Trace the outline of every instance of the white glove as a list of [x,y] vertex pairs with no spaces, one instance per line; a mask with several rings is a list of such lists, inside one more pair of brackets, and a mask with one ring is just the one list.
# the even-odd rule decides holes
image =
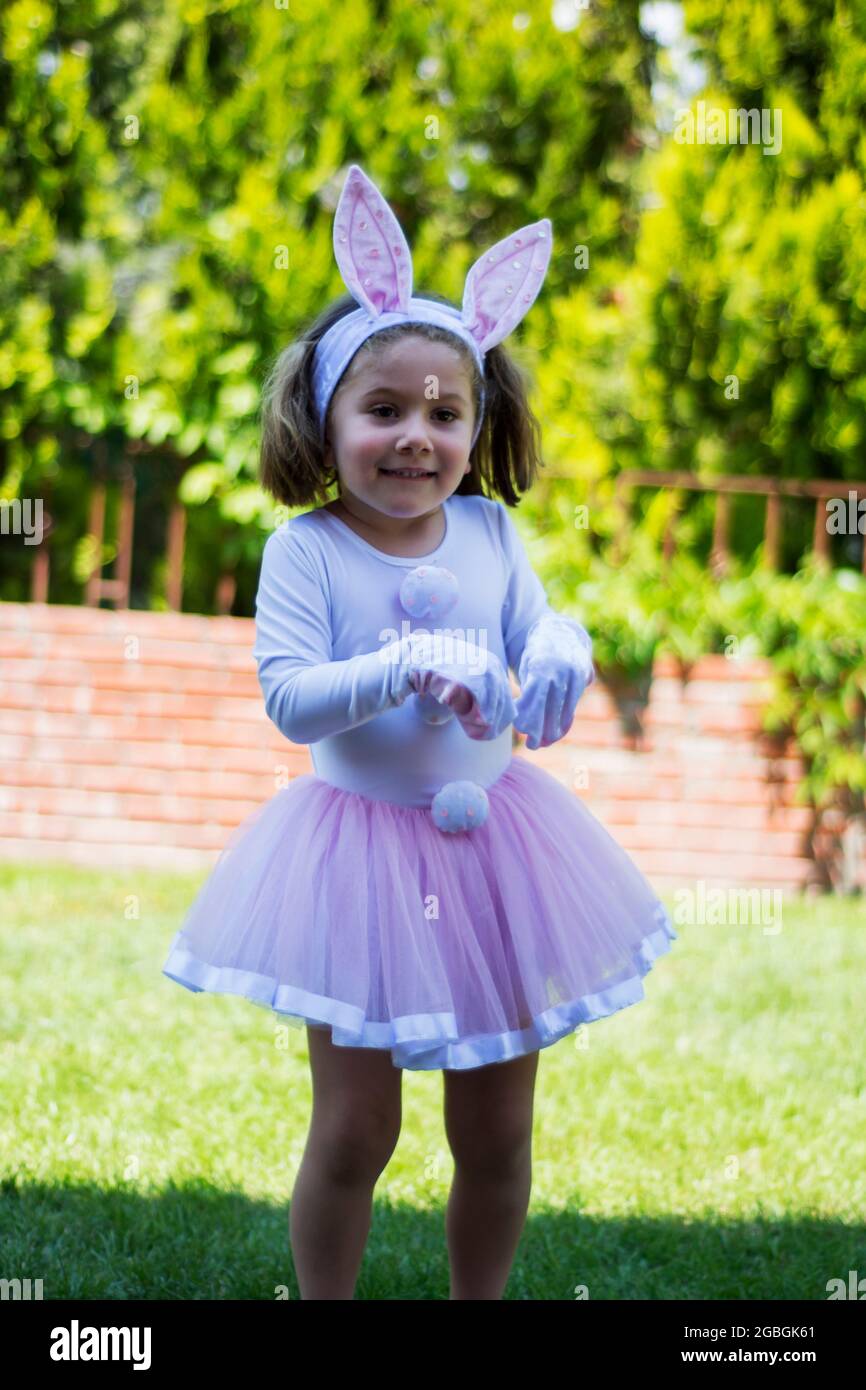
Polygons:
[[527,747],[531,750],[548,746],[562,738],[571,727],[576,706],[586,687],[594,681],[595,673],[591,655],[592,642],[584,628],[574,620],[551,611],[542,615],[530,629],[519,665],[518,678],[521,690],[513,722],[516,728],[527,736]]
[[513,721],[516,711],[506,670],[495,652],[480,649],[475,644],[455,636],[445,640],[441,634],[411,633],[408,639],[409,653],[406,665],[410,687],[419,695],[431,695],[452,709],[467,736],[479,742],[497,738]]

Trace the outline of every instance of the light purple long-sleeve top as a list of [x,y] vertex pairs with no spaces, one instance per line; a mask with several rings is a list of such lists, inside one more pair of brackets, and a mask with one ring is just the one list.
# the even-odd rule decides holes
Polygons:
[[[290,741],[309,745],[316,775],[332,785],[371,798],[417,807],[427,806],[445,783],[466,778],[487,788],[506,770],[512,755],[512,725],[489,741],[469,739],[456,717],[438,725],[424,721],[416,695],[394,699],[397,666],[382,661],[381,649],[412,631],[448,631],[494,653],[516,673],[531,624],[551,608],[504,504],[481,496],[452,494],[444,503],[446,530],[441,544],[426,556],[396,557],[376,550],[329,510],[321,508],[298,515],[280,526],[265,543],[256,602],[255,658],[268,716]],[[411,618],[401,604],[399,590],[406,573],[420,566],[442,566],[457,576],[458,602],[441,621]]]

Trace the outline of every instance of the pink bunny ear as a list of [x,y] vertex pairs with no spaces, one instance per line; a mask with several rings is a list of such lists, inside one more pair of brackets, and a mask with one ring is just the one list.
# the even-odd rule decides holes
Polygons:
[[412,288],[412,268],[410,251],[403,232],[394,214],[377,188],[357,164],[350,167],[335,213],[333,235],[335,256],[343,279],[350,294],[374,317],[394,309],[408,314]]
[[546,218],[523,227],[498,242],[476,261],[470,269],[465,283],[462,312],[463,321],[483,353],[503,340],[526,314],[539,292],[552,253],[552,223]]

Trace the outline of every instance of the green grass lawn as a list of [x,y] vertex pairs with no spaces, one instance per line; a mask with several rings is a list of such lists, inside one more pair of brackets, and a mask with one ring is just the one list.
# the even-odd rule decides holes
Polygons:
[[[529,1215],[505,1297],[568,1301],[582,1284],[597,1299],[826,1299],[828,1279],[866,1273],[866,1073],[863,1014],[866,973],[866,905],[861,901],[786,902],[782,929],[674,923],[680,937],[645,979],[646,1000],[542,1050],[536,1091],[533,1189]],[[190,993],[160,974],[172,936],[205,876],[0,864],[2,904],[2,1200],[0,1206],[1,1276],[42,1279],[46,1299],[274,1299],[282,1285],[297,1299],[286,1226],[289,1200],[305,1142],[311,1095],[305,1031],[240,998]],[[403,1072],[404,1130],[376,1190],[373,1223],[355,1297],[359,1299],[448,1299],[448,1274],[443,1219],[452,1166],[443,1126],[441,1072]]]

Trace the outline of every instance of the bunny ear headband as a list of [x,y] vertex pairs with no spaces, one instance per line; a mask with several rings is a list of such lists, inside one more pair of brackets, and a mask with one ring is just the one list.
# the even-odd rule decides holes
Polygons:
[[[532,306],[543,281],[552,251],[552,223],[546,218],[523,227],[498,242],[472,264],[465,281],[462,311],[412,295],[412,267],[410,250],[398,220],[378,189],[358,165],[351,165],[334,215],[333,242],[336,259],[346,287],[361,307],[339,319],[320,339],[313,357],[313,389],[322,435],[330,399],[356,351],[369,336],[397,323],[431,323],[449,330],[468,344],[484,377],[484,354],[510,334]],[[484,392],[471,444],[476,442],[484,414]]]

